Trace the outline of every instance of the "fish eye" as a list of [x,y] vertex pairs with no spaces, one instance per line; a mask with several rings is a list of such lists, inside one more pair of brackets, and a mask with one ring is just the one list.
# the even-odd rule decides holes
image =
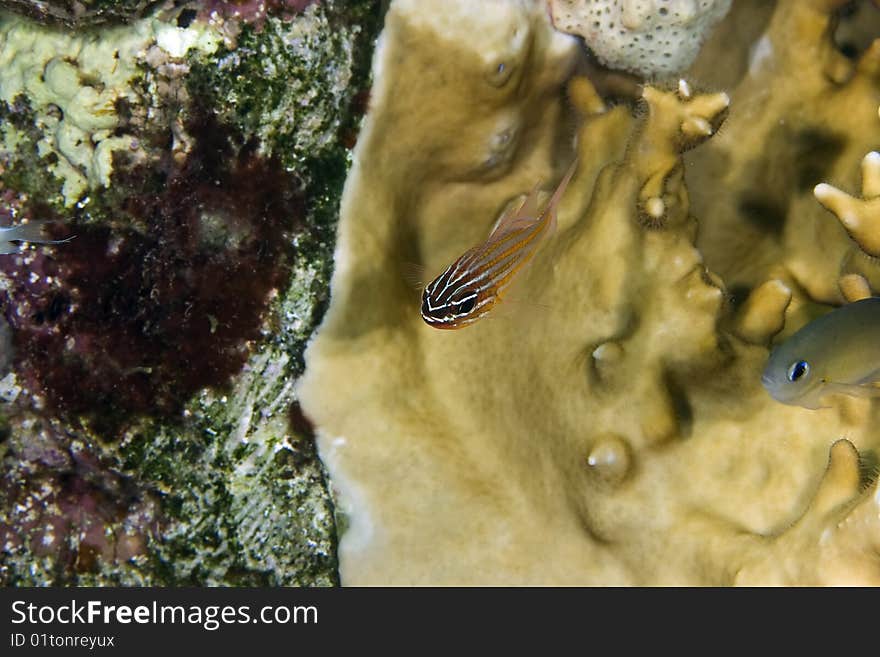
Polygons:
[[801,379],[808,373],[810,368],[808,363],[802,360],[798,360],[792,364],[788,370],[788,380],[791,382],[795,382]]
[[460,303],[457,308],[457,314],[466,314],[471,312],[474,308],[476,304],[476,295],[467,298]]

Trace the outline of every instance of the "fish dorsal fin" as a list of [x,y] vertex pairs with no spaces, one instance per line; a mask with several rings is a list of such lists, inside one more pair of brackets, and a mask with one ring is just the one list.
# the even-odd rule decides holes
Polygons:
[[549,213],[550,232],[555,231],[557,221],[556,216],[556,209],[565,191],[577,168],[578,162],[577,157],[569,167],[544,209],[540,218]]
[[511,222],[519,220],[530,220],[534,221],[539,215],[538,198],[541,181],[538,181],[524,200],[519,209],[515,212],[511,218]]
[[421,291],[425,286],[428,281],[426,281],[426,269],[423,265],[411,262],[404,262],[401,266],[401,270],[402,276],[408,287],[414,290]]
[[538,205],[537,201],[539,193],[540,182],[538,182],[518,207],[515,205],[507,210],[498,220],[489,237],[496,238],[505,233],[531,223],[537,219],[538,215]]
[[570,166],[544,207],[539,213],[538,200],[540,180],[522,203],[517,210],[510,210],[501,217],[489,238],[496,238],[505,233],[530,225],[547,217],[551,232],[556,228],[556,209],[567,187],[577,168],[578,161],[576,159]]
[[551,232],[556,228],[556,208],[563,194],[577,167],[577,159],[571,165],[543,209],[539,212],[538,200],[541,181],[537,183],[517,209],[512,208],[505,212],[497,222],[489,237],[491,239],[496,239],[505,234],[543,220],[549,213],[549,221]]

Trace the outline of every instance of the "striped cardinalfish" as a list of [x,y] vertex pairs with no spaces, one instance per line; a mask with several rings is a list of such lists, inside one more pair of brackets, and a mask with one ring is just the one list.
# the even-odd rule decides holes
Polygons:
[[575,160],[542,210],[538,212],[538,189],[537,185],[518,208],[511,209],[500,218],[486,242],[468,250],[425,287],[422,295],[421,316],[428,325],[440,329],[458,329],[470,325],[486,315],[500,301],[503,292],[518,271],[530,261],[543,237],[555,230],[557,206],[576,168]]

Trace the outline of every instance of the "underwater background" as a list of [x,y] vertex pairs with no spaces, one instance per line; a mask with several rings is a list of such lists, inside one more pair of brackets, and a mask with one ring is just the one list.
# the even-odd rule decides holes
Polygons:
[[[781,585],[880,584],[880,509],[877,386],[880,364],[871,312],[852,319],[880,287],[880,3],[870,0],[66,0],[0,0],[0,581],[1,585],[283,585],[394,584]],[[482,282],[494,265],[458,259],[525,216],[536,201],[549,229],[477,323],[458,323],[475,305],[454,299],[455,331],[430,326],[426,285],[448,273]],[[552,203],[548,200],[568,170],[574,174]]]

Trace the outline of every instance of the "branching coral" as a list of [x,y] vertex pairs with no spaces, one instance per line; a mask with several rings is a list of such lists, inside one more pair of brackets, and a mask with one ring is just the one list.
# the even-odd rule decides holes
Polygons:
[[873,151],[862,160],[862,199],[857,199],[824,182],[815,187],[814,192],[816,198],[822,205],[835,214],[849,234],[866,254],[875,257],[880,257],[880,153]]
[[[721,134],[686,158],[688,179],[696,213],[704,218],[697,244],[709,264],[740,297],[770,278],[786,278],[815,302],[840,303],[838,276],[848,273],[871,273],[873,264],[866,262],[842,226],[817,204],[811,191],[819,182],[855,189],[858,170],[852,164],[876,146],[880,131],[876,113],[878,93],[877,60],[880,50],[876,43],[849,58],[837,48],[834,38],[840,0],[811,1],[779,0],[767,26],[752,45],[747,68],[730,95],[736,101]],[[696,62],[693,74],[706,83],[716,78],[714,58]],[[880,29],[880,14],[871,7],[862,21]],[[742,12],[751,9],[750,3],[743,3]]]
[[770,549],[736,573],[736,583],[742,585],[880,585],[880,566],[877,556],[880,551],[880,486],[876,482],[869,491],[861,492],[859,454],[851,442],[842,439],[832,444],[828,466],[811,503],[801,518],[779,538],[772,542]]
[[737,319],[736,334],[744,340],[753,344],[768,344],[770,339],[782,330],[784,326],[785,312],[792,298],[792,290],[780,280],[774,279],[766,282],[752,292],[740,310]]
[[642,145],[635,155],[642,174],[647,180],[639,195],[640,212],[653,224],[667,223],[669,213],[678,214],[678,222],[686,219],[687,203],[670,195],[669,189],[678,189],[684,174],[679,154],[698,145],[714,133],[726,115],[729,99],[725,93],[693,98],[691,88],[683,79],[679,84],[677,98],[660,92],[652,87],[645,87],[644,96],[648,103],[650,115],[645,130],[653,134],[667,135],[667,141],[658,144],[650,143]]
[[[730,102],[735,118],[737,96],[647,87],[637,108],[607,107],[586,79],[576,77],[568,87],[578,126],[575,154],[557,130],[567,124],[560,104],[558,48],[541,12],[529,4],[497,1],[480,9],[493,20],[478,24],[463,0],[434,15],[412,0],[392,3],[376,61],[377,85],[343,203],[331,307],[307,354],[307,371],[299,389],[304,410],[317,426],[320,451],[334,478],[350,527],[340,542],[341,574],[346,583],[875,583],[879,523],[873,489],[861,494],[857,451],[877,450],[871,401],[845,398],[831,408],[814,411],[776,404],[759,385],[768,343],[805,305],[790,276],[782,270],[733,314],[721,279],[708,271],[694,242],[697,230],[713,224],[716,205],[692,217],[681,153],[716,132]],[[504,206],[542,179],[549,188],[575,156],[579,169],[560,207],[559,229],[512,292],[506,316],[458,331],[438,332],[421,325],[417,299],[402,282],[400,260],[420,259],[430,274],[485,236]],[[800,47],[823,38],[829,14],[781,1],[774,22],[815,18],[796,24]],[[498,61],[485,56],[514,32],[528,49],[516,54],[515,89],[491,85]],[[516,117],[515,144],[500,157],[487,156],[499,125],[508,125]],[[722,182],[700,175],[704,198]],[[723,126],[696,154],[718,139],[733,150]],[[727,241],[712,249],[735,251],[739,242],[725,232]],[[737,272],[733,255],[720,260]],[[864,100],[851,86],[851,103]],[[821,479],[830,447],[831,468]],[[447,57],[425,61],[440,49]]]
[[[877,147],[878,48],[836,31],[842,0],[738,1],[720,37],[682,83],[647,86],[632,104],[609,103],[578,70],[576,39],[552,29],[544,2],[525,0],[468,1],[394,0],[374,61],[375,88],[344,196],[330,310],[309,351],[305,378],[295,391],[303,342],[322,311],[335,203],[355,122],[347,108],[364,95],[357,62],[375,3],[249,1],[203,5],[232,11],[200,12],[180,6],[95,39],[37,29],[38,48],[24,46],[35,31],[10,18],[0,26],[3,219],[56,217],[64,202],[75,211],[76,251],[37,247],[4,265],[4,351],[14,367],[0,385],[4,405],[0,523],[2,583],[313,584],[335,582],[332,508],[310,439],[315,421],[319,448],[340,493],[342,578],[345,583],[571,583],[702,584],[879,583],[876,402],[844,397],[816,411],[776,404],[759,385],[768,347],[830,304],[878,291],[875,155],[865,159],[860,200],[837,190],[858,190],[856,160]],[[417,261],[432,274],[486,235],[502,210],[536,185],[551,189],[574,158],[579,170],[560,206],[559,225],[493,318],[463,331],[437,332],[423,325],[403,271]],[[656,27],[641,1],[618,3],[626,28]],[[670,2],[668,7],[722,12],[728,3]],[[101,55],[112,45],[125,55],[119,66]],[[214,293],[231,272],[233,298]],[[292,22],[282,9],[309,6]],[[654,60],[646,76],[669,72]],[[736,67],[718,58],[730,46]],[[728,38],[742,28],[755,40]]]

